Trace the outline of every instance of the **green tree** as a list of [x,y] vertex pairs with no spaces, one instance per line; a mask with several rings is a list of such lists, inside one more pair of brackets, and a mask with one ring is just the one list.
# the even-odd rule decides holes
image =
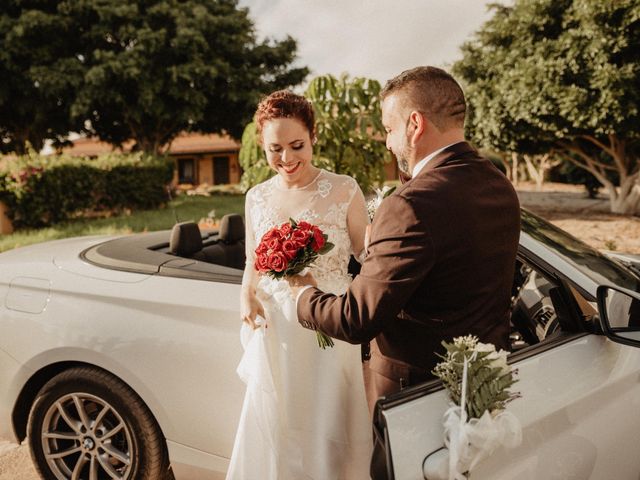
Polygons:
[[304,95],[313,103],[316,116],[317,134],[316,155],[318,166],[322,167],[334,172],[351,176],[355,178],[364,192],[369,192],[374,184],[380,185],[384,180],[384,164],[392,159],[385,145],[386,134],[382,125],[379,94],[382,87],[376,80],[361,78],[350,79],[346,74],[338,78],[331,75],[325,75],[312,79]]
[[290,67],[296,52],[296,42],[289,37],[280,42],[266,41],[258,44],[247,8],[238,8],[236,0],[93,0],[80,2],[69,0],[61,4],[61,13],[73,17],[82,27],[87,70],[84,82],[74,106],[74,115],[91,120],[89,132],[116,145],[133,138],[138,149],[148,152],[156,152],[171,141],[180,131],[227,132],[236,137],[240,135],[260,95],[267,91],[300,83],[307,76],[307,69]]
[[[382,125],[379,96],[380,84],[374,80],[363,78],[355,78],[351,80],[345,75],[338,79],[330,74],[313,78],[304,94],[313,105],[316,118],[316,130],[317,142],[314,148],[314,163],[318,166],[337,173],[349,175],[355,178],[364,192],[370,191],[374,185],[381,185],[384,180],[384,164],[392,159],[384,144],[385,133]],[[246,128],[242,140],[240,155],[240,163],[244,170],[242,185],[246,189],[269,178],[273,174],[267,163],[258,140],[254,123],[249,123]]]
[[38,7],[28,7],[27,2],[13,1],[4,2],[0,14],[0,91],[0,150],[4,152],[16,151],[19,155],[27,153],[27,143],[39,150],[47,138],[62,142],[70,130],[79,129],[82,125],[71,120],[70,107],[83,73],[82,63],[75,55],[77,33],[68,18],[61,18],[57,11],[56,2],[38,2]]
[[494,5],[495,14],[463,48],[463,59],[455,64],[454,71],[466,84],[465,89],[471,108],[468,127],[475,141],[483,147],[505,152],[518,152],[532,155],[550,153],[561,157],[592,173],[605,187],[610,195],[612,212],[640,214],[640,0],[618,0],[614,2],[602,2],[598,0],[516,0],[512,6]]
[[46,138],[62,138],[72,129],[85,131],[117,146],[133,138],[137,150],[156,153],[181,131],[226,132],[239,137],[260,95],[267,91],[299,84],[307,76],[308,68],[294,68],[297,44],[290,36],[281,41],[258,41],[247,9],[238,7],[237,0],[61,0],[39,1],[9,0],[0,13],[0,76],[0,132],[5,150],[20,149],[27,139],[38,149]]

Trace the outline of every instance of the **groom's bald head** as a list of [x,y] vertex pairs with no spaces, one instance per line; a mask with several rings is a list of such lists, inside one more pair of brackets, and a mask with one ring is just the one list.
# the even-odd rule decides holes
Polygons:
[[444,132],[453,128],[464,128],[466,105],[462,89],[452,76],[445,71],[435,67],[425,66],[411,69],[403,72],[394,78],[388,81],[380,95],[382,100],[391,95],[398,96],[400,107],[408,112],[413,111],[420,111],[435,125],[437,129]]

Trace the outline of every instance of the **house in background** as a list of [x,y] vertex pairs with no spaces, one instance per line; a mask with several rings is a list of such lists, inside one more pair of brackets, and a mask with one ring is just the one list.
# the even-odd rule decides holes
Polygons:
[[[238,158],[240,143],[226,135],[190,133],[183,133],[174,139],[167,151],[168,155],[175,160],[173,183],[197,185],[202,184],[214,185],[239,183],[242,173]],[[80,138],[73,141],[73,146],[63,149],[63,153],[70,155],[93,157],[114,151],[114,147],[112,145],[94,138]],[[130,151],[133,142],[126,142],[119,151],[126,152]]]
[[[168,155],[175,160],[174,176],[173,181],[174,185],[187,184],[196,186],[202,184],[212,185],[229,184],[239,184],[242,174],[242,169],[239,164],[238,157],[241,144],[227,135],[190,133],[183,133],[174,139],[167,151]],[[73,141],[73,146],[64,149],[62,153],[78,156],[94,157],[114,150],[112,145],[93,138],[80,138]],[[386,180],[394,180],[400,178],[397,163],[395,159],[385,165],[384,172]],[[120,151],[129,152],[133,142],[126,142]]]

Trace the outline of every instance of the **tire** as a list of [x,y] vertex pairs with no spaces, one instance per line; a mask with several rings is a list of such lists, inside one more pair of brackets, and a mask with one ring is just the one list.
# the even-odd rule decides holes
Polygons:
[[138,395],[121,380],[105,371],[94,367],[75,367],[57,375],[45,384],[39,392],[31,409],[28,422],[28,435],[32,459],[40,476],[47,480],[97,480],[117,478],[124,480],[154,480],[171,478],[164,438],[152,414]]

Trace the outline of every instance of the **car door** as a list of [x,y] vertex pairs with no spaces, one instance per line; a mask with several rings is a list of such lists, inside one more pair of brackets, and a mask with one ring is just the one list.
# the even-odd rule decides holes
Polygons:
[[[575,316],[567,308],[587,310],[596,305],[580,295],[576,286],[539,270],[554,281],[555,292],[562,291],[553,303],[560,327],[553,334],[539,342],[510,355],[510,364],[517,369],[519,381],[512,388],[522,396],[508,405],[508,409],[520,420],[524,432],[521,445],[510,450],[500,449],[473,469],[472,479],[602,479],[606,478],[637,479],[640,471],[640,457],[636,452],[640,429],[640,417],[636,413],[640,405],[640,348],[615,342],[605,336],[575,329]],[[434,381],[399,393],[378,403],[374,420],[375,430],[384,440],[390,477],[398,480],[423,478],[423,463],[427,456],[443,447],[443,415],[448,406],[446,394],[439,382]],[[627,338],[625,343],[634,343]]]

